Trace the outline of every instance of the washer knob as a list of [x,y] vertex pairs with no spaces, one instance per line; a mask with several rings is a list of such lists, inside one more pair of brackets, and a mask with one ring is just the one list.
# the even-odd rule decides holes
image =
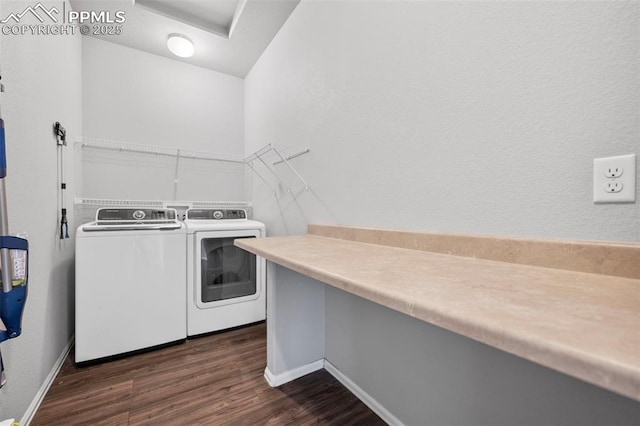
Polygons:
[[133,212],[132,217],[137,220],[141,220],[145,218],[146,214],[143,210],[137,210]]
[[214,219],[218,219],[218,220],[223,218],[224,216],[223,212],[221,211],[214,211],[213,215]]

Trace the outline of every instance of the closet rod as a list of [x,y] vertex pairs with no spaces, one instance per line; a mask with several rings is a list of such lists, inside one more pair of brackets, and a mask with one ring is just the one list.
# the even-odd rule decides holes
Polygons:
[[[159,156],[196,159],[201,160],[220,161],[243,164],[245,160],[208,153],[191,151],[185,151],[178,149],[156,146],[140,146],[142,145],[133,146],[130,144],[120,144],[114,141],[109,141],[105,143],[95,142],[84,140],[78,144],[83,148],[90,148],[118,152],[123,152],[145,154],[151,154]],[[174,150],[177,152],[166,152],[169,150]]]
[[273,163],[273,165],[277,165],[289,160],[296,158],[310,152],[310,149],[306,149],[304,150],[299,152],[288,156],[283,159],[277,161]]

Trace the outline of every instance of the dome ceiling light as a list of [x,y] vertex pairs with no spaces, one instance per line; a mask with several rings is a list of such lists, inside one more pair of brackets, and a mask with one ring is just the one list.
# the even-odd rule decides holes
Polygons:
[[176,33],[173,33],[168,36],[167,45],[168,49],[175,55],[179,57],[186,58],[192,57],[195,52],[195,47],[192,41],[185,35]]

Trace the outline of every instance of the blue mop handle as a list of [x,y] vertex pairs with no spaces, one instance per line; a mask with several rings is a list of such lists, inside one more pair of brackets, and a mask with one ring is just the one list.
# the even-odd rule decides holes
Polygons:
[[[5,178],[7,174],[6,165],[6,142],[4,125],[4,121],[0,117],[0,235],[4,236],[9,235],[9,231],[7,205],[5,182]],[[10,292],[12,288],[11,278],[11,262],[8,248],[0,248],[0,264],[2,280],[2,291],[6,293]]]
[[0,178],[6,177],[6,151],[5,136],[4,121],[0,117]]

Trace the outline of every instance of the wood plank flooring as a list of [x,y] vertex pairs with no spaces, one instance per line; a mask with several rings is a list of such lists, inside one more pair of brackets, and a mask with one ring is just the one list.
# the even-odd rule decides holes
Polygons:
[[383,421],[323,369],[277,388],[270,388],[263,377],[266,360],[266,327],[263,323],[225,332],[188,340],[185,343],[100,364],[82,367],[74,366],[72,353],[67,359],[31,423],[32,426],[77,425],[280,425],[385,425]]

